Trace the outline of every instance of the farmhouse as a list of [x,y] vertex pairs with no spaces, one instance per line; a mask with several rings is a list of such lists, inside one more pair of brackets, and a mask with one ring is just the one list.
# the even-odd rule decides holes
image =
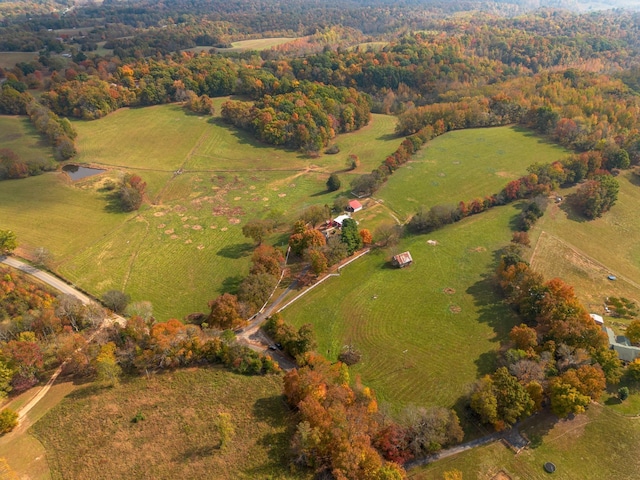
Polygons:
[[594,321],[597,324],[601,326],[603,326],[604,325],[604,321],[602,316],[595,314],[590,314],[590,316]]
[[602,326],[606,334],[607,334],[610,348],[616,351],[623,362],[631,362],[640,356],[640,347],[636,347],[632,345],[627,337],[623,336],[616,336],[611,328]]
[[334,227],[336,227],[341,228],[344,221],[347,219],[351,218],[349,214],[345,214],[337,217],[332,220],[332,223]]
[[407,251],[394,256],[392,259],[392,264],[397,267],[399,268],[403,268],[412,264],[413,260],[411,256],[410,252]]
[[357,200],[350,200],[346,209],[348,211],[354,213],[360,211],[363,207],[361,203]]

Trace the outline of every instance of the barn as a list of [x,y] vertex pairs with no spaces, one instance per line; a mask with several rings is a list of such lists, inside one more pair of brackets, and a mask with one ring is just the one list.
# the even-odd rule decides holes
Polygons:
[[399,268],[403,268],[412,264],[413,260],[410,252],[407,251],[393,256],[392,261],[393,265]]
[[361,203],[357,200],[350,200],[346,208],[347,211],[354,213],[360,211],[363,207]]

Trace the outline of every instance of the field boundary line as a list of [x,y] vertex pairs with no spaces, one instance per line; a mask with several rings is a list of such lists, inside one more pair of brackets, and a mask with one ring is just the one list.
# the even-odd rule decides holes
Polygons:
[[177,170],[173,171],[173,176],[166,182],[162,188],[158,193],[153,203],[154,205],[158,203],[168,187],[171,182],[175,179],[178,174],[183,172],[184,168],[187,163],[194,155],[207,138],[211,136],[211,132],[205,128],[200,136],[193,146],[187,154]]
[[598,267],[611,273],[615,273],[617,278],[626,282],[636,288],[640,290],[640,284],[639,284],[625,276],[615,272],[611,268],[595,259],[563,239],[545,231],[542,231],[530,260],[530,264],[535,268],[534,262],[538,245],[543,234],[553,239],[566,246],[574,253],[582,257]]

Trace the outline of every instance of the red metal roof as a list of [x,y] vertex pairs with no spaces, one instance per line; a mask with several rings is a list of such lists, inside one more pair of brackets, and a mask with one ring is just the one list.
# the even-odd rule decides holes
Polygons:
[[356,210],[354,209],[362,208],[362,204],[357,200],[351,200],[348,205],[353,209]]

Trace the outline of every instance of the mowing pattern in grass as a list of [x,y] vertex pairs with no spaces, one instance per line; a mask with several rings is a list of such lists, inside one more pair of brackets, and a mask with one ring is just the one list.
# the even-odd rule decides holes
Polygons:
[[401,216],[408,217],[417,211],[420,206],[430,207],[439,204],[456,204],[460,201],[469,201],[477,197],[483,197],[500,191],[509,181],[526,173],[526,167],[536,162],[548,163],[563,157],[567,152],[563,148],[547,142],[528,131],[518,127],[498,127],[486,129],[473,129],[450,132],[433,140],[407,164],[394,174],[393,181],[389,181],[379,192],[377,196],[384,199],[390,207],[399,212]]
[[51,159],[53,156],[52,149],[31,124],[28,118],[15,116],[0,116],[0,148],[12,149],[22,160]]
[[[314,324],[321,353],[335,360],[343,345],[351,344],[363,352],[363,361],[353,369],[362,376],[363,382],[376,390],[380,399],[399,407],[406,404],[453,406],[479,375],[490,372],[494,367],[494,353],[515,320],[494,294],[488,276],[494,265],[494,252],[506,243],[510,235],[509,222],[518,213],[514,206],[506,206],[465,220],[427,236],[417,236],[406,239],[392,252],[372,252],[343,270],[340,277],[331,279],[282,312],[286,320],[298,326],[308,322]],[[389,268],[390,255],[409,249],[414,259],[413,265],[401,270]]]
[[[176,104],[143,109],[123,109],[99,121],[75,123],[79,133],[79,161],[136,172],[148,183],[147,194],[152,203],[131,214],[115,214],[103,186],[106,178],[117,178],[118,170],[65,187],[59,174],[0,184],[0,211],[6,227],[14,229],[26,250],[44,246],[53,252],[59,271],[73,282],[98,295],[110,289],[124,289],[135,300],[151,300],[156,318],[163,320],[206,309],[207,301],[224,291],[233,291],[248,269],[252,245],[241,235],[241,226],[248,218],[265,215],[271,210],[279,210],[288,223],[304,208],[312,204],[330,204],[342,191],[327,194],[325,183],[330,172],[343,169],[348,153],[354,153],[364,160],[360,169],[375,165],[396,148],[400,140],[392,135],[395,118],[375,114],[372,124],[361,131],[341,136],[336,141],[345,149],[338,155],[322,155],[316,159],[304,158],[297,152],[264,146],[216,120],[187,114]],[[218,110],[223,99],[215,99]],[[184,173],[174,174],[181,167]]]
[[625,418],[601,406],[592,404],[586,414],[580,415],[573,420],[563,420],[554,425],[548,418],[536,418],[536,425],[524,429],[535,447],[523,451],[516,455],[501,443],[495,443],[488,446],[477,448],[437,462],[419,471],[412,471],[412,479],[421,480],[442,478],[444,472],[455,469],[462,471],[464,478],[491,479],[502,469],[514,479],[547,479],[550,475],[543,470],[543,463],[550,461],[558,467],[552,478],[594,480],[618,478],[637,478],[640,470],[640,458],[637,454],[637,447],[640,443],[640,422],[636,419]]
[[[181,370],[156,376],[134,378],[113,389],[104,389],[91,385],[78,389],[52,410],[33,427],[34,432],[46,447],[54,478],[75,479],[121,479],[144,478],[164,479],[185,478],[237,479],[270,478],[297,478],[287,472],[287,454],[292,425],[289,421],[289,411],[281,395],[281,377],[245,377],[219,369],[194,369],[189,371]],[[221,437],[216,424],[220,413],[229,413],[234,432],[226,446],[221,448]],[[145,419],[135,423],[131,421],[139,413]]]

